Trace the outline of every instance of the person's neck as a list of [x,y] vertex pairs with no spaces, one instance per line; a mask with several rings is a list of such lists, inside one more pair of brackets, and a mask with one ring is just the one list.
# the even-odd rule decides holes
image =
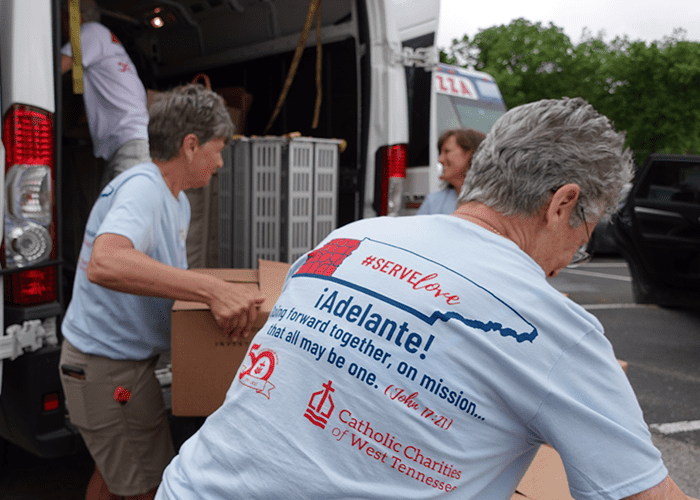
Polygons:
[[449,182],[448,185],[452,187],[456,192],[458,196],[461,192],[462,187],[464,183],[464,177],[462,177],[462,178],[458,180],[453,182]]
[[460,205],[452,215],[475,224],[490,231],[495,234],[512,240],[508,235],[509,231],[505,216],[493,209],[481,203],[473,202],[468,202]]
[[183,168],[179,159],[176,158],[171,160],[166,161],[152,160],[154,164],[158,167],[165,182],[171,192],[176,199],[178,198],[179,194],[183,189],[183,174],[182,176]]
[[526,253],[539,263],[538,257],[540,250],[540,234],[545,228],[542,217],[535,215],[531,216],[527,215],[506,215],[488,206],[478,202],[468,202],[460,205],[452,215],[477,225],[497,235],[513,241],[517,245]]

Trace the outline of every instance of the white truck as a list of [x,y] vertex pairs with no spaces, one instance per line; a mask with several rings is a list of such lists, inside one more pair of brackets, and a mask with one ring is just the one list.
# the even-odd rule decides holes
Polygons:
[[[98,0],[103,22],[126,47],[147,89],[163,90],[189,81],[200,72],[208,73],[214,89],[240,87],[253,97],[242,132],[248,135],[300,133],[304,136],[341,139],[348,144],[339,161],[336,226],[365,217],[410,213],[427,193],[438,188],[436,140],[440,131],[435,111],[451,116],[446,127],[470,126],[486,129],[504,107],[497,88],[488,75],[450,75],[459,94],[463,85],[474,95],[450,95],[449,68],[444,68],[443,89],[433,81],[433,70],[439,67],[435,43],[440,1],[434,0],[292,0]],[[78,111],[83,99],[72,94],[70,81],[60,75],[61,0],[0,0],[0,98],[2,117],[0,196],[4,210],[0,264],[4,283],[0,346],[2,389],[0,393],[0,436],[42,457],[59,457],[75,451],[81,443],[67,416],[58,375],[61,318],[70,295],[75,262],[82,239],[83,226],[99,185],[98,163],[92,158],[90,139]],[[266,130],[301,39],[310,3],[320,4],[320,30],[311,29],[288,96],[270,130]],[[321,78],[322,98],[317,128],[312,128],[318,74]],[[489,119],[475,124],[460,121],[468,107]]]

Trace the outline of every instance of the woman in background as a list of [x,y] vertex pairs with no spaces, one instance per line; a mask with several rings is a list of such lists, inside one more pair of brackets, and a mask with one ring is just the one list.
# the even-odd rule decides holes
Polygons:
[[438,160],[443,167],[440,179],[445,184],[441,190],[427,195],[417,212],[418,215],[442,214],[452,214],[457,208],[457,198],[461,190],[467,170],[470,168],[472,155],[486,136],[482,132],[472,129],[454,129],[445,131],[438,140],[438,148],[440,154]]

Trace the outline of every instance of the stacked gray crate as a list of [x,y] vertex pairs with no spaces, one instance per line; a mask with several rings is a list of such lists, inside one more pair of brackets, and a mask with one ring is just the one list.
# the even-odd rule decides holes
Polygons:
[[[250,139],[250,164],[242,166],[249,170],[252,175],[250,213],[250,236],[248,244],[251,248],[251,263],[247,267],[257,267],[258,259],[281,261],[282,251],[280,239],[281,217],[282,175],[287,153],[284,140],[274,138]],[[245,245],[245,234],[239,241]],[[238,170],[238,165],[234,164],[234,170]]]
[[340,141],[317,139],[314,145],[314,197],[313,238],[312,247],[317,246],[336,226],[338,179],[338,149]]
[[220,172],[219,205],[220,214],[219,263],[221,267],[256,268],[259,259],[293,262],[319,242],[336,227],[338,162],[338,140],[307,138],[284,139],[285,138],[245,138],[233,141],[230,155],[225,155],[223,167]]
[[[218,245],[219,249],[218,256],[218,263],[219,267],[230,267],[235,260],[234,253],[233,236],[234,225],[234,215],[240,212],[234,208],[234,200],[239,200],[241,193],[234,191],[234,187],[239,183],[234,183],[233,174],[233,166],[235,155],[243,152],[246,148],[235,148],[235,143],[231,142],[222,152],[223,165],[218,174],[219,179],[218,202]],[[241,259],[246,258],[243,255]]]
[[282,244],[285,250],[284,254],[287,262],[293,262],[312,247],[314,188],[314,144],[312,140],[306,139],[295,139],[288,142],[288,166],[285,177],[286,210],[283,218],[285,222],[284,238]]

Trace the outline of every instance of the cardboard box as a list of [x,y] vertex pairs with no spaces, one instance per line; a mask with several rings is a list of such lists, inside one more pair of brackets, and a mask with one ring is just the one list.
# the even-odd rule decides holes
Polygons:
[[569,492],[568,482],[563,464],[558,453],[549,446],[545,445],[540,448],[533,461],[517,488],[516,493],[511,500],[573,500]]
[[[223,402],[227,391],[250,345],[250,339],[232,341],[223,335],[205,303],[177,301],[173,304],[171,337],[172,349],[172,414],[178,416],[207,416],[217,409]],[[260,291],[266,300],[261,306],[255,326],[256,330],[262,327],[280,294],[290,264],[265,261],[259,261],[259,270],[237,269],[200,269],[196,271],[217,276],[228,281],[240,283],[256,292]]]

